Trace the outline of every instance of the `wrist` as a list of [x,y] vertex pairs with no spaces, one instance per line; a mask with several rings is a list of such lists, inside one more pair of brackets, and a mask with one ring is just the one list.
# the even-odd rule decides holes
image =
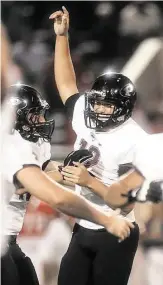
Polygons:
[[65,32],[62,34],[58,34],[56,35],[58,39],[59,38],[63,38],[64,37],[68,39],[69,38],[69,34],[67,30],[66,32]]
[[99,218],[100,223],[99,224],[106,228],[108,228],[109,224],[111,224],[112,220],[112,216],[107,213],[107,214],[103,212],[103,214],[102,212]]
[[94,182],[95,178],[89,174],[89,177],[87,183],[87,187],[93,189],[94,184],[95,180]]

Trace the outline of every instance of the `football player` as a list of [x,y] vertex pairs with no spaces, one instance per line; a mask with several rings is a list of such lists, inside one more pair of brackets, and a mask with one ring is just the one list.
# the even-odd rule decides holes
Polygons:
[[[67,10],[63,6],[63,11],[57,11],[50,16],[50,19],[54,20],[54,30],[56,34],[54,69],[56,83],[62,100],[65,105],[68,115],[72,120],[72,126],[77,135],[74,150],[87,149],[93,153],[93,157],[89,164],[89,170],[92,176],[92,181],[101,183],[106,190],[109,185],[118,180],[119,175],[126,172],[132,165],[136,144],[144,138],[146,134],[131,117],[136,100],[136,91],[134,86],[130,79],[120,73],[103,74],[96,79],[90,91],[80,96],[77,86],[75,74],[70,54],[68,38],[69,20],[69,15]],[[74,227],[72,239],[67,252],[63,258],[61,264],[58,285],[73,284],[83,285],[90,284],[94,285],[99,284],[103,285],[108,284],[127,284],[138,243],[139,233],[138,227],[135,221],[133,209],[133,204],[124,209],[125,214],[135,225],[130,236],[125,242],[118,244],[113,236],[107,233],[104,228],[94,223],[86,222],[82,219],[78,220]],[[78,183],[76,187],[76,191],[95,204],[97,208],[103,209],[107,212],[113,211],[100,196],[101,194],[96,195],[92,189]],[[62,170],[62,174],[67,181],[78,178],[72,171],[76,171],[78,164],[74,163],[74,167],[68,166]]]
[[[72,216],[76,216],[85,218],[103,225],[114,234],[123,239],[130,234],[130,228],[134,228],[130,222],[118,217],[110,217],[101,211],[98,211],[85,200],[67,189],[54,182],[54,180],[60,181],[60,179],[53,170],[53,163],[49,161],[51,156],[50,147],[50,141],[54,128],[54,120],[48,120],[46,116],[49,106],[47,102],[43,100],[39,92],[32,87],[22,84],[10,86],[8,94],[8,103],[10,107],[14,107],[14,124],[9,133],[6,133],[3,139],[2,151],[3,157],[3,177],[7,184],[5,185],[10,193],[9,202],[6,206],[4,218],[7,216],[5,223],[5,230],[4,234],[9,237],[8,245],[9,249],[2,261],[2,283],[7,285],[12,284],[38,284],[38,280],[30,258],[24,254],[16,243],[17,237],[22,227],[27,205],[31,194],[43,201],[63,212]],[[48,167],[49,177],[42,172]]]

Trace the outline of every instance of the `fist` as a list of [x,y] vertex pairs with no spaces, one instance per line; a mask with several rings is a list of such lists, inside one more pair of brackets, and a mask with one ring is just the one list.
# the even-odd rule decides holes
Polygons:
[[107,231],[116,236],[119,238],[119,243],[128,237],[129,237],[131,229],[135,228],[134,227],[133,223],[128,220],[128,219],[123,217],[119,215],[119,209],[117,209],[112,216],[110,216],[107,223],[105,225],[105,229],[106,227]]
[[61,35],[59,36],[67,35],[69,28],[69,14],[66,8],[63,5],[62,10],[64,11],[57,11],[50,15],[49,19],[55,20],[54,21],[54,30],[56,35]]

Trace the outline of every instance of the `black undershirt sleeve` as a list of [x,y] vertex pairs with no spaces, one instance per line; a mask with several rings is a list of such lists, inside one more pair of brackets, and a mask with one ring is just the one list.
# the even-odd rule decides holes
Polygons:
[[73,116],[74,108],[76,103],[80,96],[80,95],[81,94],[77,93],[73,95],[66,100],[65,105],[66,112],[69,119],[72,120]]
[[51,160],[50,159],[46,161],[45,161],[42,166],[42,170],[44,171]]
[[132,163],[124,163],[126,164],[121,164],[119,165],[118,174],[119,177],[127,173],[129,170],[133,169],[133,167]]

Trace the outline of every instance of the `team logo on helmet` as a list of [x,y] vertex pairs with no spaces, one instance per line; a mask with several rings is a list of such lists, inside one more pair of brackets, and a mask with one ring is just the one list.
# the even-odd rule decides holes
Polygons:
[[22,107],[20,108],[24,108],[28,105],[27,104],[26,100],[23,100],[17,97],[11,97],[9,101],[9,102],[12,106],[16,106],[20,105]]
[[123,88],[122,87],[121,94],[122,96],[126,96],[129,97],[133,95],[134,90],[134,86],[130,83],[128,84]]
[[19,105],[22,101],[18,98],[14,97],[11,97],[10,99],[10,103],[14,106],[15,106]]

